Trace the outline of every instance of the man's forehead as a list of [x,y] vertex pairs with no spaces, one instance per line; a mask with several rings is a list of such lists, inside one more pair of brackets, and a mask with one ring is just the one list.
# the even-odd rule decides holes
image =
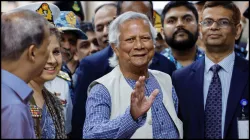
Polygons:
[[170,9],[169,10],[166,14],[165,17],[165,19],[171,17],[180,17],[188,15],[190,15],[194,17],[195,17],[192,11],[186,7],[184,6],[180,6],[178,7],[174,7]]
[[104,18],[105,18],[109,17],[113,19],[114,16],[116,16],[116,7],[108,5],[104,6],[98,10],[95,14],[94,19],[95,24],[99,22],[102,22]]
[[130,8],[131,5],[136,6],[141,6],[150,8],[151,6],[150,7],[150,2],[148,1],[123,1],[121,5],[121,7],[124,6],[124,7],[127,6],[125,7],[129,6]]
[[129,19],[125,21],[120,25],[122,25],[126,23],[126,24],[131,23],[129,24],[140,23],[149,25],[147,20],[141,18],[137,18],[135,19]]
[[100,14],[104,12],[102,11],[107,11],[108,10],[109,11],[116,12],[117,8],[115,6],[111,5],[105,5],[99,9],[96,13],[96,14]]
[[124,1],[121,5],[121,14],[126,12],[131,11],[140,13],[144,14],[151,20],[153,20],[153,15],[150,3],[149,1]]
[[87,31],[86,34],[88,36],[88,40],[93,40],[93,38],[96,38],[95,32],[91,31]]
[[150,26],[148,22],[146,20],[142,19],[130,19],[132,20],[128,20],[119,25],[121,27],[120,30],[122,28],[126,30],[128,28],[138,28],[143,27],[143,29],[149,29],[150,31]]
[[69,31],[63,31],[62,37],[65,38],[74,39],[78,39],[77,34],[75,32]]
[[112,17],[107,17],[103,19],[96,19],[94,23],[95,25],[95,27],[100,26],[102,26],[107,25],[111,23],[111,20],[112,22],[114,18]]
[[215,7],[211,7],[204,9],[204,11],[202,13],[202,17],[203,19],[208,18],[214,18],[212,19],[216,18],[214,19],[221,18],[228,18],[228,19],[232,18],[233,14],[233,12],[231,10],[224,8],[221,6],[217,6]]
[[145,12],[146,9],[148,11],[146,12],[151,12],[151,7],[149,1],[124,1],[121,5],[121,12],[123,13],[129,11],[133,11],[143,13],[141,12]]

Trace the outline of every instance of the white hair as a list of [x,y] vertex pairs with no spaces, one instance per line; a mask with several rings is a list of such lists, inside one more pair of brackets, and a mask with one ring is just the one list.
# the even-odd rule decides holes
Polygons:
[[[110,44],[114,44],[117,47],[119,47],[120,41],[119,43],[120,31],[120,25],[129,20],[142,19],[146,21],[149,25],[150,29],[150,33],[154,44],[155,44],[157,35],[157,33],[154,27],[151,23],[151,22],[146,15],[140,13],[129,11],[130,12],[126,12],[117,17],[114,21],[112,21],[109,27],[109,42]],[[118,59],[115,53],[114,53],[112,57],[109,58],[109,63],[110,67],[114,67],[118,65]],[[152,62],[152,59],[149,64],[149,66]]]

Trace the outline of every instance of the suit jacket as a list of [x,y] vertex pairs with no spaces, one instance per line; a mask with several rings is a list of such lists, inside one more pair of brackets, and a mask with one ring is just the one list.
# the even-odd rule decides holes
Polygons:
[[[100,51],[92,55],[86,57],[82,60],[81,60],[79,68],[77,72],[78,76],[78,80],[76,86],[75,93],[76,97],[75,100],[75,104],[73,108],[72,125],[72,132],[71,134],[72,138],[82,138],[83,125],[85,120],[85,104],[87,97],[87,89],[91,82],[101,77],[110,72],[113,68],[110,67],[108,59],[113,55],[113,51],[111,47],[112,46],[107,46],[107,47]],[[171,76],[173,71],[176,70],[175,66],[172,62],[162,55],[156,52],[153,58],[152,63],[149,67],[150,69],[157,70],[164,72],[170,75]]]
[[[186,67],[178,70],[173,73],[172,78],[173,84],[175,88],[177,95],[179,99],[179,117],[183,122],[184,138],[192,139],[193,138],[197,138],[201,139],[204,138],[204,109],[203,86],[204,74],[205,62],[205,58],[203,58]],[[248,61],[236,55],[235,54],[235,59],[232,76],[230,89],[227,103],[225,123],[224,130],[224,138],[231,138],[236,139],[238,138],[237,117],[241,116],[241,110],[240,99],[247,99],[249,102],[249,70]],[[248,116],[249,105],[247,105],[245,110]]]

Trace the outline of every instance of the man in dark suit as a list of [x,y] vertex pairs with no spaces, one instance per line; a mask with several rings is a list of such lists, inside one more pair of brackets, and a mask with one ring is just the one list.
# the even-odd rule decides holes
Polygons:
[[[249,70],[248,61],[236,55],[235,56],[234,47],[235,41],[240,35],[241,28],[240,19],[240,12],[236,5],[231,2],[222,2],[210,1],[205,4],[202,14],[202,20],[200,28],[206,48],[206,53],[205,57],[182,69],[175,71],[171,77],[179,99],[179,116],[183,123],[184,138],[192,139],[193,138],[230,138],[237,139],[239,138],[238,133],[237,118],[242,116],[242,108],[241,101],[244,99],[249,100]],[[249,105],[248,104],[244,107],[245,115],[248,116]]]
[[[109,66],[109,61],[108,59],[113,56],[113,51],[111,47],[107,46],[102,50],[94,54],[83,59],[80,63],[79,69],[77,72],[79,76],[78,81],[76,87],[76,102],[73,109],[72,124],[72,134],[74,138],[82,138],[82,132],[83,126],[85,119],[85,104],[87,97],[87,89],[90,83],[95,80],[101,77],[110,72],[113,68]],[[142,13],[147,13],[147,15],[152,22],[153,24],[153,5],[151,1],[146,2],[146,1],[142,2],[136,1],[137,2],[127,1],[120,1],[118,2],[117,11],[117,16],[125,12],[130,11],[134,11]],[[155,53],[151,65],[148,67],[151,69],[158,70],[166,73],[170,75],[171,76],[173,71],[176,69],[174,64],[169,60],[160,54],[159,53]]]

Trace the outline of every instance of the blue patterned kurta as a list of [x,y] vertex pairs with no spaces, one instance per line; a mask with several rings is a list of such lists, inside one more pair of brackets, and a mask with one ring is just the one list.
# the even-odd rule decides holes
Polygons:
[[40,127],[42,131],[42,133],[41,138],[44,139],[55,139],[56,134],[55,127],[54,123],[47,107],[45,103],[43,106],[42,115],[42,119],[40,123]]
[[[109,93],[107,89],[101,84],[96,84],[91,90],[86,103],[86,117],[83,130],[83,138],[130,138],[138,128],[144,124],[146,119],[145,117],[141,119],[137,122],[133,120],[130,111],[129,105],[124,114],[110,121],[111,107],[111,98]],[[174,139],[179,138],[178,130],[177,129],[169,115],[163,103],[163,95],[159,84],[151,73],[148,79],[146,79],[145,86],[146,88],[145,93],[148,97],[155,88],[160,89],[160,92],[155,99],[153,104],[151,108],[152,118],[153,138],[172,138]],[[176,112],[178,112],[178,99],[174,87],[172,90],[172,95]],[[126,79],[129,85],[134,89],[136,81],[130,79]]]
[[[160,53],[166,57],[175,64],[177,70],[178,69],[179,69],[183,67],[181,64],[181,63],[178,62],[174,57],[172,53],[172,51],[170,47],[165,49]],[[195,61],[203,57],[204,57],[204,52],[198,48],[197,49],[196,54],[194,60]]]

